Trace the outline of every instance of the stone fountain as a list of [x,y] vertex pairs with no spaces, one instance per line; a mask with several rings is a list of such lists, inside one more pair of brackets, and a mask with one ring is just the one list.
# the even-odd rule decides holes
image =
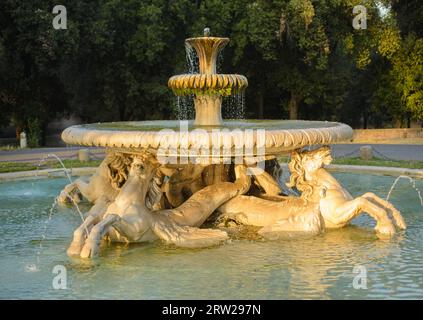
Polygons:
[[[153,121],[102,123],[72,126],[63,131],[62,138],[68,144],[105,147],[107,151],[105,159],[88,182],[79,179],[65,187],[58,198],[60,203],[77,202],[85,199],[93,204],[81,226],[76,229],[67,254],[84,258],[96,256],[100,249],[100,243],[104,240],[119,242],[138,242],[160,240],[177,246],[193,248],[216,245],[228,239],[228,234],[221,226],[223,221],[262,227],[257,231],[263,238],[274,239],[287,234],[318,234],[326,229],[343,227],[359,214],[366,212],[376,221],[375,230],[379,236],[388,237],[394,234],[397,228],[404,229],[406,225],[400,213],[388,202],[369,192],[355,199],[323,168],[333,160],[327,144],[352,139],[352,129],[344,124],[332,122],[273,120],[223,120],[221,114],[222,96],[235,94],[243,91],[249,85],[245,76],[234,74],[216,74],[216,59],[220,50],[229,42],[228,38],[211,37],[207,28],[203,37],[186,39],[186,44],[195,49],[199,60],[199,73],[179,75],[170,78],[168,84],[176,95],[194,95],[195,121]],[[283,182],[277,156],[291,154],[289,167],[291,174],[288,184]],[[314,150],[302,150],[303,146],[324,145]],[[203,228],[206,221],[211,228]]]
[[235,74],[216,74],[216,61],[218,54],[228,43],[230,39],[215,37],[205,36],[203,37],[186,39],[186,44],[195,49],[199,58],[199,74],[186,74],[174,76],[169,79],[168,85],[176,95],[182,95],[192,93],[195,95],[194,101],[195,109],[195,118],[194,125],[201,126],[219,126],[223,125],[221,113],[222,96],[234,94],[244,90],[248,85],[247,78],[241,75]]

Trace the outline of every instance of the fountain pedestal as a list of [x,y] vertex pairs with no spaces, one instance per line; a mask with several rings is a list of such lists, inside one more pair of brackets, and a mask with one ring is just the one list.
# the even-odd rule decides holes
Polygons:
[[199,126],[219,126],[223,124],[221,113],[221,109],[222,97],[217,95],[202,95],[194,97],[195,111],[195,116],[194,125]]

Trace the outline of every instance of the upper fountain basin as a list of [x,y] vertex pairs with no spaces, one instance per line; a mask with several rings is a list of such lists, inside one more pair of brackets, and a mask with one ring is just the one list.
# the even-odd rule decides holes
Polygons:
[[352,138],[353,132],[350,126],[341,123],[321,121],[275,120],[228,120],[221,126],[194,126],[192,121],[183,121],[176,120],[170,121],[115,122],[79,125],[68,127],[62,134],[62,139],[68,144],[129,149],[133,150],[140,149],[149,149],[153,152],[163,146],[170,146],[177,149],[184,147],[189,149],[200,146],[204,148],[213,148],[228,147],[228,142],[233,147],[255,148],[259,146],[264,147],[266,155],[274,155],[283,154],[289,151],[311,145],[326,144],[349,140]]
[[216,74],[216,61],[218,53],[226,46],[229,41],[229,38],[213,37],[206,36],[206,37],[189,38],[185,40],[185,43],[195,49],[197,53],[199,60],[199,65],[200,73],[212,74]]

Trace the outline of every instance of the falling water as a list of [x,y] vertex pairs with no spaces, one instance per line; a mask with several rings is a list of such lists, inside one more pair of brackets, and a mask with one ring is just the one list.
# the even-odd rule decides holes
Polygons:
[[408,176],[401,175],[396,178],[393,184],[390,189],[386,198],[386,201],[389,201],[389,199],[397,183],[401,178],[408,179],[412,187],[417,193],[418,197],[419,197],[421,206],[423,207],[423,199],[420,191],[416,186],[416,180]]
[[195,114],[194,110],[194,100],[192,95],[188,96],[178,96],[176,97],[177,111],[177,116],[178,120],[182,120],[193,119]]
[[39,245],[39,247],[37,253],[37,262],[39,265],[40,261],[40,256],[42,252],[43,248],[43,241],[45,240],[47,231],[48,224],[49,224],[51,220],[56,207],[58,203],[58,198],[56,197],[54,201],[49,210],[49,213],[48,218],[44,223],[44,228],[42,233],[41,238]]
[[244,119],[245,117],[245,92],[243,91],[240,95],[239,109],[239,113],[240,119]]
[[[70,184],[73,183],[72,179],[69,173],[69,171],[65,166],[62,160],[55,154],[48,154],[42,158],[39,163],[37,167],[36,177],[38,177],[38,174],[41,164],[47,160],[47,159],[52,157],[55,158],[59,162],[63,169],[68,179]],[[84,221],[84,219],[83,214],[78,205],[72,197],[68,197],[70,198],[77,211],[82,221],[83,223]],[[54,200],[57,201],[57,198]]]
[[[40,264],[40,257],[43,250],[43,243],[46,238],[47,230],[49,224],[52,219],[53,215],[58,203],[58,195],[54,200],[52,205],[50,206],[48,218],[44,221],[44,226],[39,245],[37,252],[37,264]],[[53,154],[48,154],[42,158],[38,163],[35,176],[38,177],[39,170],[43,162],[44,162],[49,158],[53,157],[59,162],[62,167],[69,182],[69,183],[73,183],[72,179],[69,173],[69,171],[65,166],[63,162],[57,155]],[[77,211],[83,223],[84,221],[83,214],[78,205],[76,201],[71,197],[69,197]],[[26,270],[29,272],[33,272],[40,271],[36,264],[31,264],[26,266]],[[85,230],[86,234],[88,235],[88,231],[86,227]]]
[[[245,96],[244,92],[239,93],[227,97],[223,97],[222,102],[222,115],[224,119],[244,119],[245,117],[244,111],[245,107]],[[194,119],[195,115],[194,100],[193,94],[188,96],[176,97],[175,108],[177,120]],[[194,48],[188,44],[185,45],[186,53],[186,60],[189,74],[199,73],[199,60],[196,52]],[[218,54],[216,67],[217,73],[221,73],[223,65],[223,49]]]
[[[177,96],[176,99],[176,109],[175,107],[176,115],[178,120],[182,120],[193,119],[195,114],[193,95],[187,96]],[[186,60],[189,74],[199,73],[199,62],[198,57],[195,50],[190,45],[186,43],[185,47],[186,51]]]
[[39,162],[37,166],[36,175],[36,177],[38,177],[38,173],[41,166],[47,159],[52,157],[56,159],[61,165],[69,181],[69,183],[71,183],[73,182],[68,172],[68,170],[64,165],[63,161],[55,154],[48,154],[42,158]]
[[222,102],[222,108],[223,118],[228,119],[244,119],[245,117],[245,112],[244,114],[245,106],[245,96],[244,92],[241,92],[224,98]]
[[186,54],[186,58],[188,69],[188,73],[192,74],[197,73],[199,73],[199,60],[196,52],[194,48],[187,43],[185,44]]

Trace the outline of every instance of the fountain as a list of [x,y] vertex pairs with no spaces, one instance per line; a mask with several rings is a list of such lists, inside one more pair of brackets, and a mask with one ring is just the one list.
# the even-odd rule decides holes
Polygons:
[[[191,248],[215,245],[228,239],[228,234],[219,227],[204,228],[203,224],[219,214],[221,219],[261,227],[258,232],[263,238],[273,239],[286,234],[318,234],[329,228],[340,228],[365,211],[375,220],[377,234],[382,237],[393,236],[397,228],[405,229],[406,225],[399,211],[388,202],[369,192],[355,199],[323,167],[332,161],[330,147],[324,146],[313,150],[301,151],[303,147],[328,144],[351,139],[353,130],[345,124],[333,122],[274,120],[223,120],[221,114],[222,97],[239,93],[246,89],[249,81],[242,75],[216,74],[216,59],[220,50],[229,42],[228,38],[211,37],[207,27],[203,37],[186,39],[186,44],[195,49],[199,59],[199,73],[172,76],[167,83],[176,95],[194,95],[195,121],[154,121],[102,123],[72,126],[63,131],[62,138],[68,144],[107,147],[106,157],[88,183],[79,179],[66,186],[59,197],[60,202],[84,198],[93,204],[81,226],[75,230],[73,240],[67,252],[70,256],[93,257],[99,252],[100,242],[105,238],[118,242],[141,242],[159,239],[177,246]],[[286,187],[280,183],[281,170],[276,157],[288,153],[292,155],[288,166],[292,174]],[[287,186],[299,192],[299,196],[288,195]]]
[[221,126],[223,122],[221,114],[222,96],[232,95],[245,89],[249,85],[246,77],[236,74],[216,74],[216,60],[219,53],[229,42],[229,38],[209,37],[209,31],[205,30],[205,37],[192,38],[186,39],[186,44],[195,49],[199,58],[199,74],[186,74],[174,76],[169,79],[168,85],[176,95],[181,95],[194,94],[195,118],[194,125],[201,126]]

